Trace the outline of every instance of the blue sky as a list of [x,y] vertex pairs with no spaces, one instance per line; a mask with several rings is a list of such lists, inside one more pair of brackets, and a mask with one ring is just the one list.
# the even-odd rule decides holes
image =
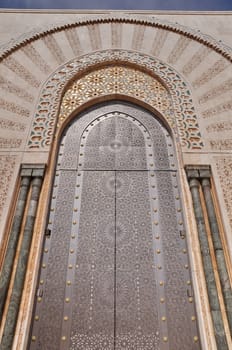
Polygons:
[[126,10],[208,10],[217,11],[232,10],[232,0],[0,0],[0,6],[1,8],[40,9],[103,9]]

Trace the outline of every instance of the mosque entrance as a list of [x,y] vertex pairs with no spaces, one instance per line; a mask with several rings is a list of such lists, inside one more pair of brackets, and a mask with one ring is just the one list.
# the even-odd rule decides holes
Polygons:
[[45,238],[28,349],[45,350],[69,349],[74,350],[159,350],[170,349],[181,350],[200,349],[189,267],[185,228],[179,190],[177,164],[171,135],[168,131],[153,114],[134,105],[117,101],[97,106],[74,119],[65,131],[61,140],[54,179],[48,223]]

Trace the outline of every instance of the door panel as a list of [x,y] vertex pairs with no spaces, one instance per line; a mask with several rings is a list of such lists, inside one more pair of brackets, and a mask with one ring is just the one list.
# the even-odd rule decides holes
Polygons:
[[[103,342],[105,348],[110,350],[114,348],[114,269],[115,257],[114,255],[115,247],[115,174],[111,171],[85,171],[81,173],[79,178],[83,178],[80,192],[80,196],[77,200],[76,207],[80,212],[80,216],[77,236],[77,246],[76,265],[71,303],[69,305],[72,318],[65,323],[69,323],[71,331],[70,349],[86,350],[88,346],[95,350],[103,348]],[[68,329],[62,331],[69,337],[68,333]]]
[[115,102],[84,113],[79,119],[75,119],[65,132],[61,141],[57,162],[50,208],[48,227],[46,231],[32,325],[28,348],[32,350],[171,350],[196,350],[201,348],[199,342],[194,340],[198,334],[194,301],[189,268],[186,235],[179,192],[178,175],[172,139],[168,132],[152,114],[132,105]]
[[149,171],[132,171],[128,172],[116,171],[116,185],[127,183],[127,188],[123,191],[116,191],[116,326],[116,350],[126,349],[130,350],[137,349],[159,349],[160,338],[159,333],[159,324],[157,296],[158,296],[155,272],[151,212],[150,202]]

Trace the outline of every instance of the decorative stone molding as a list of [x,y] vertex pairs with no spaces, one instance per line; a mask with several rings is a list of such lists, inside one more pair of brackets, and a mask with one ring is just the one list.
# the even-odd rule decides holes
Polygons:
[[8,196],[8,192],[11,181],[15,167],[16,163],[16,156],[5,155],[1,155],[0,158],[0,219],[1,217],[4,205]]
[[217,171],[219,175],[219,179],[221,184],[224,200],[229,220],[231,228],[232,228],[232,184],[231,180],[232,166],[232,157],[225,157],[221,156],[223,157],[215,157],[216,163]]
[[[92,72],[100,64],[105,66],[110,65],[132,65],[138,70],[147,70],[146,77],[152,76],[154,80],[161,80],[172,98],[172,110],[170,110],[169,122],[172,121],[171,125],[175,134],[179,134],[182,147],[193,150],[202,148],[203,144],[191,95],[186,83],[177,72],[162,62],[149,56],[124,50],[107,50],[83,56],[73,60],[64,65],[55,72],[46,83],[42,90],[31,131],[30,137],[28,141],[28,148],[31,149],[49,148],[56,125],[57,116],[62,96],[66,89],[66,85],[78,75],[82,74],[82,76],[92,68]],[[92,94],[92,98],[101,96],[99,91]],[[144,95],[149,94],[149,90],[145,88]],[[134,91],[133,98],[140,98]],[[122,92],[127,96],[126,92]]]
[[112,16],[100,14],[96,14],[98,15],[84,16],[76,22],[66,23],[59,23],[41,28],[37,28],[14,39],[0,48],[0,59],[3,59],[21,47],[38,39],[54,33],[80,26],[93,25],[97,23],[127,23],[150,26],[163,29],[180,34],[201,43],[206,46],[214,50],[232,62],[232,49],[220,41],[218,41],[210,36],[202,33],[198,30],[193,29],[179,24],[151,16],[124,14],[116,14]]

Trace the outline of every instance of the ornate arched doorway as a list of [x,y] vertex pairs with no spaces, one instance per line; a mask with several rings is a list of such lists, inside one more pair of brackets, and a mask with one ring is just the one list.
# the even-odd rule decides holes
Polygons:
[[133,349],[153,350],[164,349],[187,350],[200,348],[197,329],[193,293],[190,276],[184,224],[179,190],[177,164],[171,135],[154,115],[134,105],[115,101],[89,110],[73,120],[64,133],[60,145],[53,188],[47,232],[45,240],[29,345],[30,349],[66,349],[91,350],[103,349],[112,350]]

